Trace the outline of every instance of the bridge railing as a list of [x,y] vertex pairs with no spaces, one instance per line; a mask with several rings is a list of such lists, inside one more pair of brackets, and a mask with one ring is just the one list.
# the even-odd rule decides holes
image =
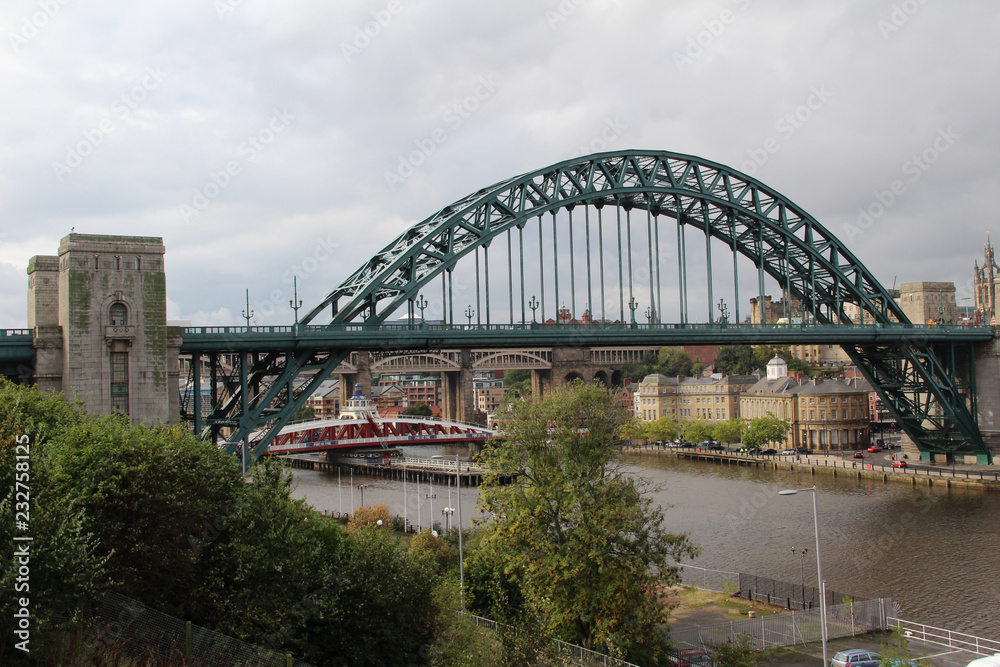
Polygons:
[[[389,464],[393,466],[398,464],[403,465],[410,466],[424,470],[431,469],[454,473],[456,468],[455,461],[453,458],[445,458],[441,459],[410,457],[403,457],[399,459],[392,459]],[[485,470],[485,469],[475,465],[473,462],[460,460],[458,466],[459,474],[462,474],[474,472],[479,473]]]
[[[328,334],[332,332],[412,331],[450,332],[459,331],[527,331],[564,330],[568,331],[615,330],[661,331],[666,330],[701,330],[712,331],[728,329],[751,332],[756,331],[794,330],[799,331],[847,331],[870,332],[902,330],[944,332],[991,332],[995,329],[990,325],[966,325],[895,323],[862,323],[829,324],[823,323],[783,324],[735,323],[652,323],[609,321],[593,322],[502,323],[406,324],[377,324],[355,323],[319,325],[296,325],[183,327],[183,333],[189,335],[225,335],[270,334],[307,336]],[[9,330],[31,334],[32,330]]]
[[27,336],[29,337],[33,335],[33,329],[0,329],[0,338],[15,337]]

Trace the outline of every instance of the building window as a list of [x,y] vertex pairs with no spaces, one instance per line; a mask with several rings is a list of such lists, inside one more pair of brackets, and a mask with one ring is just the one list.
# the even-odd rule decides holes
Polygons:
[[117,302],[112,304],[109,310],[109,317],[111,326],[127,326],[127,308],[124,304]]
[[112,351],[110,355],[111,375],[111,409],[113,413],[129,415],[129,393],[128,370],[128,352],[124,351],[116,352]]

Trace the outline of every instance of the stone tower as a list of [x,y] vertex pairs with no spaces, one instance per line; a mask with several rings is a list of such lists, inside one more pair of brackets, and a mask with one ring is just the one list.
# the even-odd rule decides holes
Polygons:
[[150,425],[177,420],[179,336],[167,337],[164,246],[161,238],[70,234],[61,240],[58,256],[34,256],[28,263],[28,326],[33,329],[36,351],[35,382],[43,389],[61,391],[70,399],[82,400],[87,410],[96,414],[128,414],[134,422]]

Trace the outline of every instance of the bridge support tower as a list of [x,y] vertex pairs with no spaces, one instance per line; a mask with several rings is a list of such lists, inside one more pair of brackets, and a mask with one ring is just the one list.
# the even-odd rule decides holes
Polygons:
[[473,396],[472,383],[473,376],[472,363],[472,355],[470,349],[463,349],[460,354],[460,371],[445,371],[441,373],[442,381],[442,388],[443,416],[445,420],[457,421],[465,423],[473,423],[476,408]]

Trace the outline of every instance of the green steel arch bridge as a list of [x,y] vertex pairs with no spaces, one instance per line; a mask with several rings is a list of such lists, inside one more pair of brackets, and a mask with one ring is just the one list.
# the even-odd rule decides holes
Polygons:
[[[229,370],[231,391],[212,397],[207,417],[194,410],[195,431],[216,441],[226,432],[224,447],[234,452],[247,442],[255,460],[323,380],[353,351],[560,346],[769,343],[839,344],[873,385],[902,428],[924,453],[989,453],[977,425],[973,344],[993,338],[992,327],[911,324],[893,297],[843,243],[798,205],[754,178],[703,158],[667,152],[627,150],[597,154],[570,160],[491,185],[445,207],[403,232],[368,260],[291,327],[185,328],[181,353],[190,354],[193,378],[208,364],[215,379],[223,355],[239,360]],[[789,325],[750,324],[740,320],[740,298],[764,298],[781,293]]]

